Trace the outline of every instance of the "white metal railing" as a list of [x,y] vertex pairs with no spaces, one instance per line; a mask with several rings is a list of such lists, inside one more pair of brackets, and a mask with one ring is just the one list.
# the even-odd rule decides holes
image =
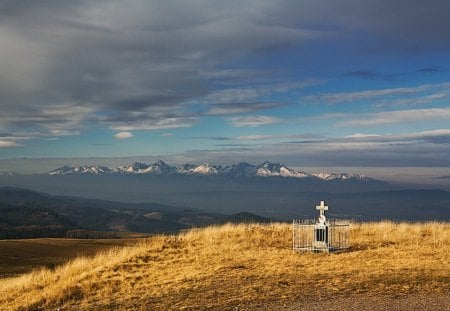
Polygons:
[[347,249],[349,246],[349,223],[339,223],[333,220],[324,224],[313,220],[309,219],[307,220],[293,220],[293,227],[292,242],[293,250],[298,251],[323,252],[333,252]]

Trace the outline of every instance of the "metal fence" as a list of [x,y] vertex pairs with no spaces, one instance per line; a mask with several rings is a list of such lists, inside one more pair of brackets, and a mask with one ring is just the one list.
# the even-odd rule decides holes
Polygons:
[[333,252],[347,249],[349,246],[349,224],[344,222],[340,223],[334,220],[325,223],[321,223],[315,220],[293,220],[293,250],[298,251],[323,252]]

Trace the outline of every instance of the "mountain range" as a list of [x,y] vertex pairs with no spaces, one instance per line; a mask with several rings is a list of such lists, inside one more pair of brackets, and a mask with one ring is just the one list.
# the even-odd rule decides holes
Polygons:
[[[270,218],[290,218],[300,215],[309,216],[315,213],[315,208],[310,210],[310,206],[321,200],[332,200],[332,204],[340,210],[339,215],[368,219],[380,216],[368,211],[360,212],[359,206],[369,200],[369,196],[376,191],[386,191],[395,190],[395,185],[361,175],[344,173],[339,174],[313,173],[293,169],[279,163],[266,162],[256,165],[243,162],[225,166],[207,164],[185,164],[177,167],[169,165],[162,160],[151,164],[136,162],[132,164],[113,168],[100,165],[64,166],[47,173],[9,176],[0,176],[0,186],[24,188],[59,196],[73,196],[132,203],[156,202],[164,205],[190,209],[199,209],[209,213],[215,213],[229,215],[245,211]],[[378,194],[368,206],[378,212],[381,203]],[[435,199],[430,201],[428,196],[428,202],[420,204],[420,208],[434,204]],[[435,206],[441,207],[446,202],[438,201]],[[393,217],[399,218],[398,214],[389,212]],[[356,208],[348,214],[349,208]],[[394,202],[398,205],[403,205],[398,201]]]
[[339,174],[317,173],[308,173],[292,169],[280,163],[265,162],[258,165],[254,165],[243,162],[236,164],[226,166],[216,165],[205,163],[199,165],[189,164],[185,164],[178,167],[171,166],[160,160],[152,164],[136,162],[127,166],[119,166],[115,168],[111,168],[97,165],[87,166],[73,166],[75,167],[64,166],[51,171],[47,174],[52,175],[87,174],[89,175],[112,174],[145,174],[159,176],[172,176],[177,175],[200,176],[223,176],[235,178],[274,177],[278,177],[304,179],[313,179],[326,181],[347,180],[366,182],[374,181],[375,180],[364,175],[343,173]]

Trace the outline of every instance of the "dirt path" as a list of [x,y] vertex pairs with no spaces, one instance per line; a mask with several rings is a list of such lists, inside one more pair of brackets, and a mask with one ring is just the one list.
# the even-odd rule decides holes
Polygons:
[[281,311],[316,310],[324,311],[327,310],[344,310],[353,311],[369,310],[380,311],[403,310],[408,311],[412,310],[423,311],[431,310],[436,311],[450,311],[450,295],[442,294],[422,295],[424,294],[411,294],[404,296],[395,297],[389,296],[370,296],[361,294],[348,297],[337,297],[333,299],[313,301],[313,299],[279,302],[274,302],[236,307],[231,310],[277,310]]

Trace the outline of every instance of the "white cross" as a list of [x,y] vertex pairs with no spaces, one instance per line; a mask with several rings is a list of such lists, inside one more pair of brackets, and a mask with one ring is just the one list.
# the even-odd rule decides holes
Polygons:
[[320,216],[324,216],[324,211],[328,210],[328,206],[326,204],[325,206],[325,201],[320,201],[320,205],[316,206],[316,210],[319,210],[320,212]]

